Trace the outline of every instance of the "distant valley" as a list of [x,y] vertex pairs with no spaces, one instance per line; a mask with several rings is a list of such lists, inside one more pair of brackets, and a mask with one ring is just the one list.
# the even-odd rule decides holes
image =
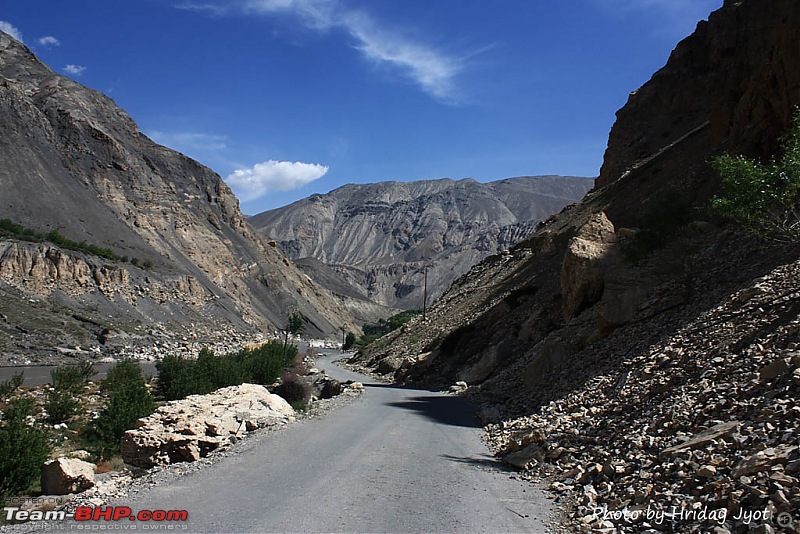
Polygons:
[[531,176],[481,183],[471,179],[455,180],[449,179],[345,185],[325,195],[315,195],[278,209],[268,211],[250,218],[248,222],[270,239],[314,279],[338,295],[349,292],[382,306],[394,309],[417,309],[422,307],[427,269],[428,303],[446,291],[452,282],[485,257],[506,250],[532,234],[538,223],[583,197],[593,186],[593,180],[588,178],[553,176]]

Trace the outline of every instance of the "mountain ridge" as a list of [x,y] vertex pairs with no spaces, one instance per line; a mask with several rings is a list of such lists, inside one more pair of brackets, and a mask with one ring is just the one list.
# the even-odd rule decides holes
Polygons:
[[[108,97],[48,69],[27,47],[0,32],[0,126],[5,134],[0,139],[0,177],[3,217],[43,234],[55,230],[71,240],[85,240],[151,266],[147,271],[130,264],[101,261],[51,246],[21,243],[4,248],[0,262],[3,284],[51,304],[66,293],[63,305],[40,311],[42,325],[69,319],[73,312],[85,313],[86,306],[105,308],[105,317],[94,317],[114,328],[157,330],[173,320],[172,330],[183,331],[193,323],[212,327],[221,324],[253,334],[284,328],[287,314],[297,310],[305,317],[307,334],[319,336],[336,335],[342,326],[357,330],[358,326],[333,295],[320,288],[248,225],[234,194],[216,173],[176,151],[158,145],[141,133],[135,122]],[[56,284],[49,283],[51,273],[60,272],[56,257],[70,257],[72,262],[92,263],[94,271],[107,264],[125,280],[136,280],[134,286],[93,291],[80,279],[55,278]],[[171,286],[181,278],[205,296],[199,301],[178,291],[159,303],[153,296],[157,286]],[[63,343],[101,348],[95,334],[76,324],[74,337],[66,336]],[[0,310],[14,324],[15,310],[25,305],[5,291]],[[2,349],[15,354],[31,343],[12,339]],[[150,321],[157,307],[165,308],[157,320]]]
[[349,282],[381,305],[404,309],[421,308],[426,269],[431,299],[441,294],[453,280],[486,255],[506,249],[530,234],[538,223],[582,196],[594,184],[590,179],[574,177],[539,176],[510,178],[484,183],[469,178],[458,180],[448,178],[407,182],[394,181],[363,184],[346,184],[324,195],[316,194],[287,206],[253,216],[248,219],[257,229],[276,241],[279,248],[293,259],[312,257],[340,272]]

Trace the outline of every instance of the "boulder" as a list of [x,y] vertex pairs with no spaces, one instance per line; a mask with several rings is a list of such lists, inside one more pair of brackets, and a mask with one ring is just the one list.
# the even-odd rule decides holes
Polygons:
[[616,239],[614,227],[603,211],[592,216],[588,222],[581,227],[576,236],[572,238],[562,263],[560,278],[560,283],[563,296],[563,316],[568,320],[578,315],[581,311],[599,301],[602,295],[604,286],[604,275],[602,265]]
[[121,452],[124,462],[138,467],[147,468],[179,462],[189,462],[194,461],[227,444],[244,433],[294,419],[294,410],[284,399],[271,393],[263,385],[243,384],[220,389],[208,395],[193,395],[181,400],[169,402],[151,415],[138,421],[136,429],[127,431],[121,439]]
[[95,486],[94,473],[95,465],[76,458],[59,458],[45,463],[42,469],[41,481],[42,493],[50,495],[62,495],[81,492]]

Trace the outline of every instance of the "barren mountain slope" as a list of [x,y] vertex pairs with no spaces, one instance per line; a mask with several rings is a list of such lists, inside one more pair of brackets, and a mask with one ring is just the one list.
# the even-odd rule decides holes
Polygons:
[[[576,505],[575,517],[583,520],[579,529],[616,528],[625,532],[642,532],[643,522],[592,517],[592,509],[604,506],[611,510],[703,506],[728,512],[770,510],[773,529],[780,513],[800,525],[798,418],[790,411],[800,395],[798,245],[779,245],[747,236],[737,226],[711,218],[706,207],[719,182],[708,161],[723,151],[757,157],[773,154],[800,98],[800,4],[792,0],[727,2],[674,50],[666,66],[628,100],[613,128],[597,189],[538,229],[533,237],[504,254],[489,257],[464,276],[433,306],[427,323],[417,320],[366,349],[352,361],[370,368],[393,369],[397,381],[419,380],[443,386],[463,379],[485,404],[487,421],[505,421],[491,428],[491,440],[510,463],[542,474],[552,467],[560,480],[553,488]],[[716,524],[678,517],[658,527],[670,533],[711,529]],[[740,533],[750,528],[741,521],[729,520],[724,527]]]
[[[343,323],[356,327],[335,299],[312,282],[248,226],[231,191],[218,175],[187,157],[152,142],[138,131],[136,124],[107,97],[52,72],[23,45],[0,32],[0,188],[1,216],[44,234],[54,229],[69,239],[112,249],[117,255],[137,259],[138,267],[127,262],[105,260],[49,245],[6,239],[0,242],[0,310],[13,339],[3,336],[2,352],[28,355],[37,344],[30,335],[32,325],[22,326],[19,314],[37,302],[31,312],[38,334],[53,333],[53,342],[65,345],[98,346],[98,330],[121,330],[141,338],[149,330],[170,332],[202,329],[210,333],[230,328],[251,331],[282,327],[290,310],[298,310],[306,317],[308,333],[319,335],[335,333]],[[74,320],[76,314],[88,321]]]
[[390,182],[346,185],[325,195],[315,195],[287,206],[254,216],[249,221],[263,233],[278,241],[279,247],[292,258],[314,257],[333,268],[351,285],[361,289],[369,298],[382,305],[403,308],[422,308],[424,271],[427,265],[429,297],[440,296],[454,280],[487,255],[506,249],[530,234],[537,223],[582,197],[593,183],[587,178],[542,176],[514,178],[483,184],[471,179],[456,181],[449,179],[409,182]]

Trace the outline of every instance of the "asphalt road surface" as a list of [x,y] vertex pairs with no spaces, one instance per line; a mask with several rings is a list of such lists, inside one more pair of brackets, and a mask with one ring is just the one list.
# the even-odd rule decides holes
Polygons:
[[514,479],[494,460],[480,440],[482,431],[465,399],[441,393],[375,384],[370,378],[332,366],[332,356],[321,358],[317,364],[335,378],[360,380],[368,385],[363,396],[319,419],[306,420],[257,439],[258,445],[217,463],[114,504],[130,506],[134,512],[144,510],[188,510],[188,531],[201,532],[546,532],[544,521],[552,520],[551,505],[535,487]]
[[[28,387],[39,386],[52,383],[51,371],[59,366],[24,366],[12,367],[0,367],[0,381],[10,380],[13,375],[22,372],[24,380],[23,386]],[[109,369],[115,365],[114,363],[94,363],[95,373],[92,380],[100,380],[105,378]],[[145,376],[157,375],[154,362],[141,362],[140,365]]]

